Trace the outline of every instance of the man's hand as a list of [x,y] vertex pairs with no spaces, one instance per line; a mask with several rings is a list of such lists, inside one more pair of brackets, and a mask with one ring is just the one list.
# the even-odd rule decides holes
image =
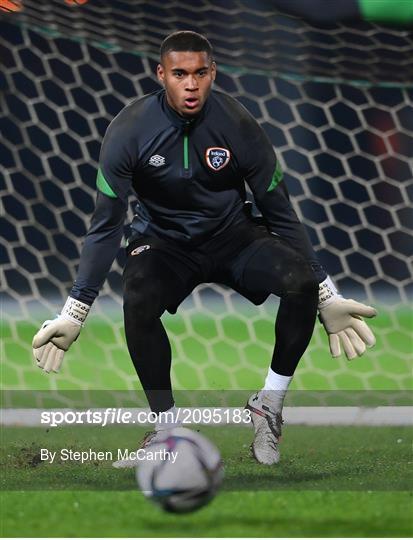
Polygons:
[[376,341],[374,335],[368,326],[361,318],[364,317],[371,318],[377,315],[376,310],[372,307],[363,304],[351,299],[344,299],[338,292],[334,284],[328,275],[327,278],[319,285],[319,317],[328,335],[329,339],[330,352],[333,358],[340,356],[342,347],[348,359],[349,360],[362,355],[366,350],[366,346],[370,347],[374,346]]
[[51,371],[58,372],[61,366],[65,353],[76,339],[79,335],[85,319],[90,309],[90,306],[70,297],[69,297],[60,315],[55,320],[48,320],[44,322],[41,328],[36,334],[33,339],[32,345],[33,349],[33,355],[38,367],[48,373]]
[[61,366],[65,353],[77,338],[82,328],[79,324],[74,323],[59,316],[53,320],[49,320],[44,322],[41,328],[33,338],[33,355],[38,367],[48,373],[51,371],[58,372]]

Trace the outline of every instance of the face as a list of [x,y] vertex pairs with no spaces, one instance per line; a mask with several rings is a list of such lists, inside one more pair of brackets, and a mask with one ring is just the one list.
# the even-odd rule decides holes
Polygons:
[[158,65],[157,70],[158,79],[165,88],[168,104],[177,112],[182,116],[189,117],[196,115],[200,112],[211,90],[212,84],[215,79],[216,73],[216,65],[208,56],[207,52],[181,52],[171,51],[163,56],[162,63]]

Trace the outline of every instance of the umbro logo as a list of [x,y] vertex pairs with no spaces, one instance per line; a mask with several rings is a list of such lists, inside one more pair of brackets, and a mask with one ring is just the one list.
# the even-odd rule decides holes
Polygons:
[[165,158],[162,156],[156,154],[156,155],[151,156],[151,157],[149,160],[149,164],[155,167],[159,167],[164,165],[165,163]]

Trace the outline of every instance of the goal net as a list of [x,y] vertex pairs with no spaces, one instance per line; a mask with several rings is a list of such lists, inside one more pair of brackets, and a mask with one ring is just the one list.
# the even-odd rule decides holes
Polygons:
[[[75,276],[81,247],[94,204],[97,163],[102,137],[110,121],[128,101],[158,88],[154,74],[158,47],[163,37],[173,30],[191,29],[206,33],[215,47],[219,73],[215,86],[241,101],[266,130],[279,156],[295,209],[306,225],[321,260],[345,296],[374,304],[380,314],[371,324],[377,336],[377,346],[349,364],[344,358],[330,359],[326,337],[319,324],[297,371],[293,388],[307,390],[406,390],[411,387],[412,321],[409,300],[412,289],[412,269],[413,48],[412,32],[399,28],[383,27],[362,22],[318,27],[271,10],[268,2],[192,2],[182,1],[91,2],[81,6],[68,6],[63,1],[41,2],[25,0],[23,12],[0,15],[1,56],[4,69],[0,75],[2,196],[2,375],[3,388],[47,390],[136,389],[140,387],[126,350],[121,315],[121,272],[125,252],[121,249],[79,340],[72,346],[59,376],[46,376],[32,363],[30,342],[40,323],[60,310]],[[176,389],[255,389],[261,387],[272,354],[277,298],[271,298],[261,307],[252,306],[230,289],[208,284],[198,287],[173,316],[163,316],[173,347],[173,381]]]

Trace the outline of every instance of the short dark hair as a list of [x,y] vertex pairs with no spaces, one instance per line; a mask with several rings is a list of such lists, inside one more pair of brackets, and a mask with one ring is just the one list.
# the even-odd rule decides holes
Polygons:
[[193,31],[177,31],[167,36],[162,43],[160,49],[160,60],[168,53],[173,51],[176,52],[206,52],[211,61],[213,58],[213,50],[211,44],[207,38],[201,34]]

